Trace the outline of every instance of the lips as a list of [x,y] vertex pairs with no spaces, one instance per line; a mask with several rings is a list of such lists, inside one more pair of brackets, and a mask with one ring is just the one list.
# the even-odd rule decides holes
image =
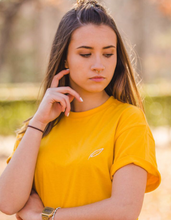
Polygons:
[[91,78],[92,79],[101,79],[105,77],[100,76],[96,76]]
[[104,77],[96,77],[98,76],[94,77],[93,77],[89,79],[95,82],[102,82],[104,79]]

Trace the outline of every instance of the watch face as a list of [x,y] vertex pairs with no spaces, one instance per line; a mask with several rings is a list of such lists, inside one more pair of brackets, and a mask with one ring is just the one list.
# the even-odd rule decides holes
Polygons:
[[45,207],[43,211],[48,214],[51,214],[54,209],[49,207]]

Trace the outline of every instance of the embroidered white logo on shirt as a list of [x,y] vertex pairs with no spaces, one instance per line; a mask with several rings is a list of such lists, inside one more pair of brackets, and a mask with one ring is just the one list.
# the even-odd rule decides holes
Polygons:
[[101,148],[101,149],[96,150],[92,153],[90,155],[88,159],[92,157],[94,157],[100,154],[104,149],[105,148]]

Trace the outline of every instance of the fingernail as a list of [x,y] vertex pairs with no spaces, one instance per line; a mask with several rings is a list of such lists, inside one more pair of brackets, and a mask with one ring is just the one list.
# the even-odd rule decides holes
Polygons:
[[67,114],[67,118],[69,116],[70,112]]
[[83,99],[80,97],[81,102],[83,102]]
[[70,69],[65,69],[68,71]]

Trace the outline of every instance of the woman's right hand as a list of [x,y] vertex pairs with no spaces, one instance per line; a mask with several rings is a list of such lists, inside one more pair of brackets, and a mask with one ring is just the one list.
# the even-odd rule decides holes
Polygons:
[[[69,69],[60,72],[56,75],[54,77],[52,81],[51,86],[52,87],[48,88],[41,102],[37,111],[29,123],[30,125],[34,125],[41,129],[44,129],[48,123],[58,117],[61,113],[65,111],[65,115],[67,116],[71,109],[70,102],[72,102],[75,97],[78,101],[82,102],[80,95],[74,90],[68,86],[64,87],[58,87],[59,81],[63,76],[69,73]],[[67,95],[64,93],[68,93]]]

